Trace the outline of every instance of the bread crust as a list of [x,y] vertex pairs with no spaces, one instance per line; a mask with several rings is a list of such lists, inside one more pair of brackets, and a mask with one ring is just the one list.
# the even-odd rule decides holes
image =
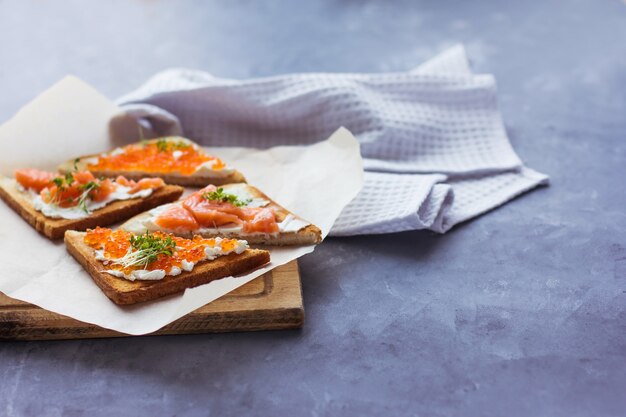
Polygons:
[[269,252],[264,250],[248,249],[240,254],[231,254],[219,257],[212,261],[199,262],[192,271],[185,271],[176,276],[166,276],[163,280],[153,281],[131,281],[113,276],[105,272],[106,268],[101,262],[96,260],[94,254],[94,249],[84,243],[85,232],[67,231],[64,238],[68,252],[82,265],[105,295],[115,303],[121,305],[129,305],[156,299],[181,292],[188,288],[199,286],[224,277],[240,275],[270,262]]
[[[175,234],[182,237],[190,237],[195,234],[199,234],[205,237],[215,237],[219,236],[224,237],[244,239],[251,244],[272,245],[281,246],[308,245],[320,243],[322,240],[321,230],[313,224],[310,224],[296,232],[292,232],[280,233],[276,235],[245,235],[229,234],[227,235],[214,232],[205,232],[201,233],[189,231],[188,232],[172,231]],[[282,221],[290,214],[299,220],[304,220],[277,203],[255,187],[247,184],[245,186],[248,192],[255,198],[262,198],[271,202],[265,207],[269,207],[274,210],[278,222]],[[133,217],[119,227],[123,230],[133,222],[139,221],[149,218],[150,214],[146,212]],[[223,186],[226,193],[230,187],[240,187],[242,184],[228,184]]]
[[114,201],[104,207],[94,211],[90,216],[80,219],[56,219],[47,217],[42,213],[34,209],[29,199],[16,188],[13,182],[6,178],[0,178],[0,197],[17,213],[40,233],[53,240],[62,238],[67,230],[84,230],[98,226],[104,226],[122,221],[132,216],[163,204],[177,200],[185,190],[181,186],[166,185],[157,189],[148,197]]
[[[167,184],[171,184],[192,187],[203,187],[211,184],[216,185],[220,185],[232,183],[245,183],[246,179],[241,173],[236,170],[227,176],[221,177],[217,177],[211,176],[205,173],[198,173],[191,175],[184,175],[177,173],[166,173],[117,170],[113,171],[107,170],[103,171],[97,170],[89,170],[97,177],[104,176],[102,177],[115,178],[120,175],[128,179],[137,181],[146,177],[155,177],[162,178]],[[58,166],[58,171],[63,174],[74,171],[76,167],[79,170],[86,170],[88,165],[84,160],[98,156],[98,154],[79,157],[78,160],[70,160]]]

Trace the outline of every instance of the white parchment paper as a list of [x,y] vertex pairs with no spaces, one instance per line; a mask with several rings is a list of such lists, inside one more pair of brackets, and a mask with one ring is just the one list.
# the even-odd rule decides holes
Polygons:
[[[271,248],[271,264],[245,276],[226,278],[188,290],[183,294],[129,307],[118,307],[106,297],[83,269],[66,251],[63,242],[53,242],[40,235],[5,204],[0,201],[0,291],[11,297],[35,304],[48,310],[121,332],[136,335],[150,333],[235,289],[269,270],[313,251],[313,246],[289,248]],[[262,151],[242,148],[218,148],[209,150],[244,173],[249,182],[289,209],[319,226],[325,237],[342,210],[356,195],[362,187],[362,164],[358,143],[348,130],[341,128],[326,140],[310,146],[278,147]],[[90,86],[74,77],[66,77],[23,108],[10,120],[0,127],[0,174],[10,176],[15,168],[30,167],[53,170],[57,164],[78,155],[108,151],[112,146],[107,133],[109,119],[120,111],[116,106]]]

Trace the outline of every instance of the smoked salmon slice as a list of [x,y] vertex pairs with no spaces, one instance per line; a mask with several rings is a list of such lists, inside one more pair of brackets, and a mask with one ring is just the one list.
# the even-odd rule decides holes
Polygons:
[[191,213],[184,208],[178,205],[174,205],[158,215],[154,222],[159,226],[171,230],[179,228],[186,230],[195,230],[199,228],[199,224]]
[[125,177],[120,175],[115,180],[116,183],[122,186],[127,187],[131,187],[135,185],[136,183],[135,181],[129,180]]
[[203,197],[207,191],[215,191],[215,186],[210,186],[187,197],[183,202],[182,206],[191,213],[200,225],[208,227],[216,227],[231,224],[235,224],[242,225],[244,231],[250,233],[275,233],[279,232],[279,228],[275,218],[275,214],[273,210],[269,208],[254,208],[238,207],[228,202],[210,201]]
[[40,194],[43,201],[47,203],[57,202],[60,207],[67,207],[76,206],[80,193],[76,184],[70,187],[60,188],[55,185],[51,186],[43,189]]
[[70,177],[54,177],[64,180],[58,185],[55,178],[54,183],[41,191],[41,196],[44,202],[48,203],[56,201],[60,207],[70,207],[78,205],[81,198],[84,198],[83,194],[87,193],[88,197],[94,201],[103,201],[115,190],[116,186],[111,180],[106,179],[101,181],[96,179],[93,174],[87,171],[73,172]]
[[49,172],[39,170],[30,168],[23,169],[19,169],[15,171],[15,178],[17,182],[25,188],[31,188],[37,192],[41,192],[41,190],[48,186],[56,176],[56,174]]
[[131,181],[120,175],[115,181],[108,179],[97,179],[90,171],[79,171],[68,173],[63,176],[53,173],[30,168],[15,170],[15,180],[25,188],[38,192],[45,203],[53,203],[65,208],[83,204],[87,198],[96,202],[105,201],[120,185],[130,187],[129,195],[145,189],[155,189],[166,185],[161,178],[145,178],[137,182]]
[[77,172],[73,172],[72,175],[75,181],[79,183],[80,184],[87,184],[88,182],[95,181],[96,179],[92,173],[88,171],[81,171]]
[[134,181],[128,183],[132,184],[130,192],[128,193],[132,194],[145,189],[151,189],[160,187],[164,185],[164,181],[160,178],[144,178],[133,185]]
[[221,203],[209,201],[202,197],[202,193],[198,192],[191,195],[183,201],[183,207],[189,211],[195,218],[200,225],[208,227],[216,227],[228,224],[240,224],[243,216],[242,210],[229,203]]
[[89,195],[92,200],[98,202],[105,200],[111,193],[115,191],[116,187],[114,183],[110,179],[107,179],[100,181],[99,186],[90,192]]
[[[229,225],[234,226],[241,226],[245,233],[265,233],[272,234],[280,231],[273,208],[262,208],[240,207],[227,200],[232,197],[214,186],[210,185],[201,190],[194,193],[185,198],[180,205],[173,206],[157,216],[155,221],[157,225],[170,230],[180,228],[188,230],[197,230],[200,226],[212,228]],[[214,198],[222,200],[211,200],[207,198]],[[217,193],[209,197],[210,193]]]
[[[247,233],[275,233],[279,232],[279,228],[275,218],[274,212],[269,208],[263,208],[254,210],[256,211],[251,219],[243,223],[243,230]],[[253,214],[249,212],[248,215]]]

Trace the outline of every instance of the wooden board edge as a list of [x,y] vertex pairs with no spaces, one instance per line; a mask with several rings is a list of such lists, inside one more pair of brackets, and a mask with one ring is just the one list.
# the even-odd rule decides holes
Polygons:
[[[225,296],[194,311],[159,330],[143,336],[194,334],[251,331],[296,329],[303,327],[305,316],[302,295],[302,288],[296,260],[276,268],[266,274],[272,274],[272,288],[261,295],[234,297]],[[11,313],[3,313],[4,317],[0,317],[0,341],[23,341],[85,339],[131,337],[133,336],[79,321],[56,313],[52,313],[32,305],[29,312],[34,322],[26,326],[17,319],[11,320]],[[27,306],[20,306],[19,309],[27,309]]]

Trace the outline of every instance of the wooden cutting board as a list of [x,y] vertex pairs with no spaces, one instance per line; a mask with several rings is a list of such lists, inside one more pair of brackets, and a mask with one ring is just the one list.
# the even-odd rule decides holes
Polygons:
[[[202,307],[157,331],[151,335],[190,334],[199,333],[291,329],[303,327],[304,313],[300,279],[297,262],[294,260],[261,276],[213,302]],[[43,340],[122,337],[126,335],[54,313],[24,302],[12,299],[0,293],[0,340]]]

